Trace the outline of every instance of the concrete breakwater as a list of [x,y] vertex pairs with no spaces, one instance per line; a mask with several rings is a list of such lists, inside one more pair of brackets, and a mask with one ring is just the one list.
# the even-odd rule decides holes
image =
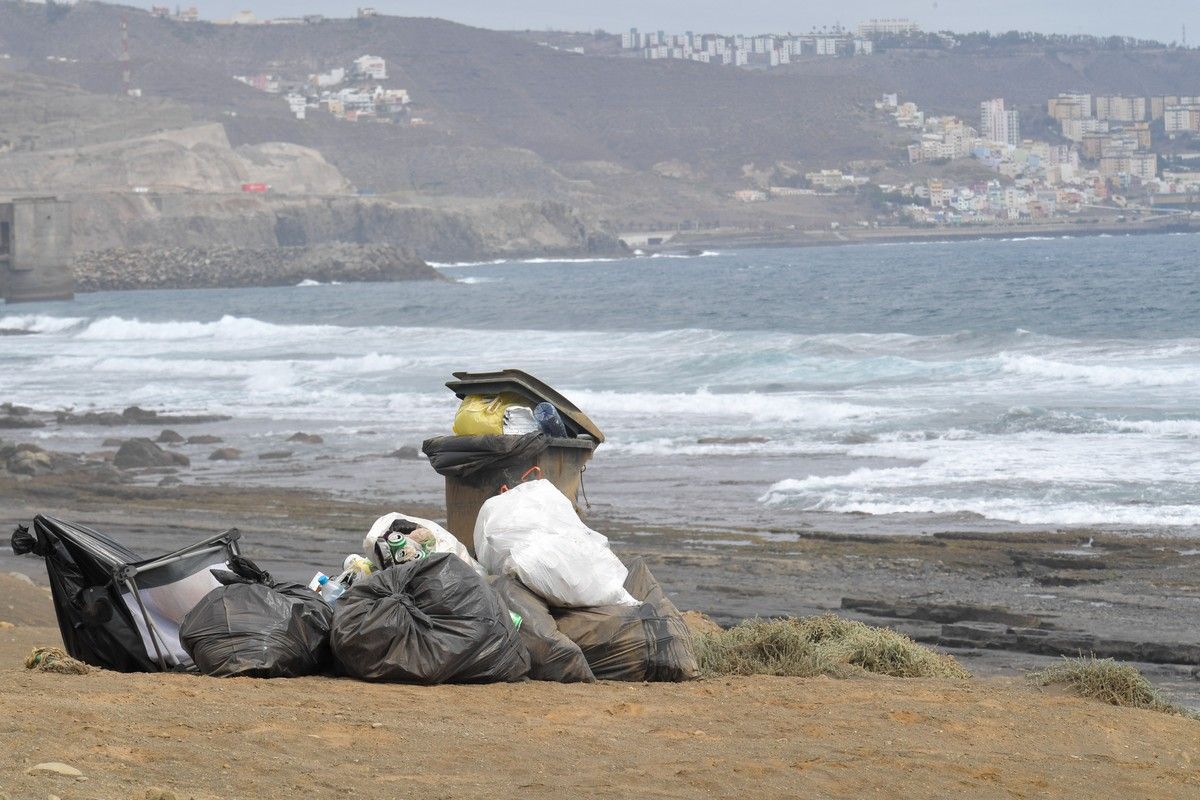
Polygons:
[[199,247],[133,249],[113,249],[83,253],[75,259],[76,291],[203,288],[294,285],[306,280],[352,282],[380,281],[445,280],[443,276],[417,256],[393,245],[330,243],[321,245],[271,248]]

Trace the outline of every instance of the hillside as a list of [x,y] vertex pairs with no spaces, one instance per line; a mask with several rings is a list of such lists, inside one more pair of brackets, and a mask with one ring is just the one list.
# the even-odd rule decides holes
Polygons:
[[[57,8],[0,0],[0,98],[0,152],[79,147],[137,138],[203,123],[219,123],[246,170],[226,173],[275,184],[295,157],[280,148],[293,145],[314,149],[337,172],[307,185],[341,185],[390,199],[403,206],[471,218],[485,201],[489,208],[549,202],[569,211],[587,231],[599,233],[705,226],[801,229],[870,219],[870,205],[852,197],[795,197],[751,206],[731,200],[733,190],[765,185],[776,168],[793,175],[832,167],[869,172],[899,165],[909,137],[877,115],[872,104],[881,93],[895,91],[935,113],[954,113],[973,121],[980,100],[1002,95],[1021,108],[1030,127],[1042,124],[1045,99],[1063,90],[1200,93],[1200,53],[1193,51],[1124,51],[1024,45],[986,51],[892,50],[864,58],[805,58],[769,73],[688,62],[574,54],[541,45],[537,36],[483,30],[439,20],[390,17],[327,20],[305,25],[221,26],[156,18],[143,10],[96,3]],[[422,125],[347,123],[315,109],[304,121],[293,118],[282,98],[236,82],[231,76],[270,73],[292,81],[348,63],[365,52],[387,59],[389,87],[406,89]],[[128,23],[131,83],[144,93],[137,99],[122,95],[121,22]],[[504,238],[492,213],[475,241]],[[462,251],[461,243],[431,257]],[[73,189],[49,183],[47,192]]]

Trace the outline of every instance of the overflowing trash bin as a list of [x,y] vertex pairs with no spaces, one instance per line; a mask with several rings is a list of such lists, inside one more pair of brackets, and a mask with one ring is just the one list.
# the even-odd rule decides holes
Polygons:
[[454,435],[434,437],[425,441],[422,448],[434,469],[444,476],[448,529],[473,552],[474,522],[484,502],[506,487],[514,486],[534,474],[549,481],[574,504],[581,490],[584,471],[596,448],[605,440],[602,432],[577,406],[545,383],[518,369],[486,373],[453,372],[455,379],[445,385],[463,400],[455,416]]

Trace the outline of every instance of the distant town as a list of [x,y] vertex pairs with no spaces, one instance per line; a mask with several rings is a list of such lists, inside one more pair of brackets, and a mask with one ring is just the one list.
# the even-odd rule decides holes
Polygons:
[[907,19],[874,19],[859,25],[854,33],[837,26],[812,30],[806,34],[727,35],[693,33],[669,34],[661,30],[653,32],[640,32],[635,27],[621,34],[622,50],[635,52],[648,59],[679,59],[741,67],[761,66],[769,68],[789,64],[793,58],[805,55],[830,56],[871,55],[874,51],[874,38],[880,36],[906,36],[920,32],[919,26]]
[[283,95],[290,111],[298,119],[305,120],[309,109],[322,109],[338,119],[350,121],[366,120],[388,122],[404,122],[411,125],[423,124],[422,119],[409,116],[410,95],[406,89],[384,87],[382,83],[388,79],[386,61],[381,57],[364,54],[346,66],[339,66],[322,73],[310,74],[306,80],[289,80],[274,74],[235,75],[233,79],[264,92]]
[[[898,127],[912,131],[916,141],[906,149],[909,164],[944,163],[972,158],[999,177],[985,181],[955,182],[944,178],[900,185],[880,184],[880,192],[909,200],[901,213],[912,222],[956,224],[1040,220],[1081,213],[1084,209],[1102,207],[1166,209],[1193,205],[1200,194],[1200,153],[1173,155],[1160,170],[1160,158],[1153,148],[1155,134],[1172,141],[1200,135],[1200,96],[1123,96],[1064,92],[1046,102],[1047,117],[1060,127],[1057,141],[1022,137],[1020,114],[999,97],[981,102],[978,129],[956,117],[928,115],[913,102],[903,102],[893,93],[878,100],[876,109],[891,116]],[[813,183],[827,187],[837,180],[822,173]],[[859,185],[866,182],[842,175],[842,184]]]

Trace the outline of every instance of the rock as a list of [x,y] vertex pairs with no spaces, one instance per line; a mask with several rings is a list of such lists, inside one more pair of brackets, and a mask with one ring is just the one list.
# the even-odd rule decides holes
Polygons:
[[190,445],[208,445],[222,443],[223,439],[220,437],[213,435],[195,435],[187,438],[186,443]]
[[301,432],[298,432],[289,437],[287,441],[308,444],[323,444],[324,440],[320,435],[314,434],[309,434]]
[[157,485],[162,488],[167,488],[182,485],[183,481],[174,476],[169,475],[162,478]]
[[403,460],[415,460],[421,457],[420,451],[415,446],[405,445],[397,449],[388,455],[391,457]]
[[157,412],[153,411],[145,410],[137,406],[131,406],[126,408],[121,412],[121,416],[125,419],[132,422],[141,423],[155,420],[158,417]]
[[190,460],[181,454],[166,451],[147,438],[136,438],[125,441],[120,447],[113,461],[116,466],[122,469],[170,466],[190,466]]
[[102,443],[102,447],[109,448],[115,447],[119,447],[123,444],[123,440],[116,438],[105,438]]
[[39,448],[33,449],[21,449],[34,447],[26,445],[18,445],[15,453],[7,459],[6,466],[7,470],[15,475],[34,476],[51,472],[54,468],[52,458],[49,454]]
[[10,630],[16,627],[13,623],[5,621],[0,620],[0,630]]
[[181,434],[169,429],[163,429],[155,441],[160,444],[177,444],[182,443],[186,440]]
[[26,770],[26,773],[31,775],[40,774],[51,774],[75,778],[81,777],[84,774],[79,770],[67,764],[59,762],[45,762],[36,765]]
[[41,428],[45,427],[45,423],[39,420],[31,418],[26,418],[14,415],[9,415],[5,416],[0,416],[0,428],[7,429],[26,429]]
[[[320,244],[259,248],[219,246],[205,247],[151,248],[137,250],[115,249],[82,253],[75,261],[76,288],[81,291],[112,289],[179,288],[250,286],[293,286],[305,280],[350,282],[363,281],[451,280],[409,251],[389,244],[328,242]],[[272,216],[280,240],[307,239],[307,232],[296,230],[290,213],[287,220]]]
[[214,451],[209,455],[208,460],[213,461],[227,461],[238,460],[241,456],[241,451],[235,448],[221,448]]
[[290,458],[293,454],[293,451],[283,450],[278,451],[270,451],[259,454],[258,458],[262,460],[277,460]]
[[919,620],[947,624],[969,621],[999,623],[1004,625],[1034,628],[1046,626],[1046,622],[1036,615],[1019,613],[1000,607],[959,604],[942,604],[876,599],[841,598],[841,608],[877,617]]
[[158,787],[154,787],[146,791],[140,798],[140,800],[177,800],[177,797],[174,793]]

